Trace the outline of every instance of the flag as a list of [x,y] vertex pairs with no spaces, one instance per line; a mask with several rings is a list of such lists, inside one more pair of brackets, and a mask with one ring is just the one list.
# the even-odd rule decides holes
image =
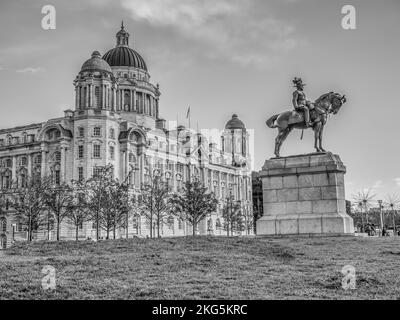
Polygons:
[[189,105],[187,112],[186,118],[189,118],[190,116],[190,111],[191,113],[190,108],[190,107]]

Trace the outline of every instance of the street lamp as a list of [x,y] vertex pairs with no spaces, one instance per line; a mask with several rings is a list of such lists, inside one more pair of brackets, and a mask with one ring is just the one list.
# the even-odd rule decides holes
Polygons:
[[383,209],[382,202],[383,202],[382,200],[378,200],[380,212],[380,216],[381,228],[381,236],[385,235],[383,233]]

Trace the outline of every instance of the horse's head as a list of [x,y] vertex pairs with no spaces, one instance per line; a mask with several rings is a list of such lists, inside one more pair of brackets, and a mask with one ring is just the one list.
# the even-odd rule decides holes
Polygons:
[[343,96],[337,93],[333,93],[331,99],[331,106],[329,111],[333,113],[333,114],[337,114],[340,109],[342,106],[347,100],[344,94]]
[[346,97],[339,94],[337,93],[331,92],[321,96],[319,99],[317,99],[315,103],[326,110],[329,113],[337,114],[340,109],[345,102],[347,101]]

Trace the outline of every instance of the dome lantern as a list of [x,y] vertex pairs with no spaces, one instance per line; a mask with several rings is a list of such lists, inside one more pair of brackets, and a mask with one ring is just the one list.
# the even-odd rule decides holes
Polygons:
[[123,20],[121,23],[121,30],[116,34],[117,44],[116,46],[129,46],[129,33],[124,30]]

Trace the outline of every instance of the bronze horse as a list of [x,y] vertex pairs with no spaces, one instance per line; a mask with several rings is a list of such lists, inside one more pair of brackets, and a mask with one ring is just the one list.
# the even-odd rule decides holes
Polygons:
[[[322,142],[323,130],[328,118],[329,113],[337,114],[341,107],[346,101],[346,97],[334,92],[330,92],[323,95],[314,102],[314,108],[310,110],[310,119],[313,123],[311,128],[314,130],[315,138],[315,144],[314,146],[317,152],[325,152],[322,146]],[[266,121],[266,125],[271,128],[278,128],[278,135],[275,140],[275,152],[276,157],[280,157],[280,149],[282,144],[289,134],[294,129],[307,129],[305,123],[303,114],[296,111],[287,111],[273,116]]]

